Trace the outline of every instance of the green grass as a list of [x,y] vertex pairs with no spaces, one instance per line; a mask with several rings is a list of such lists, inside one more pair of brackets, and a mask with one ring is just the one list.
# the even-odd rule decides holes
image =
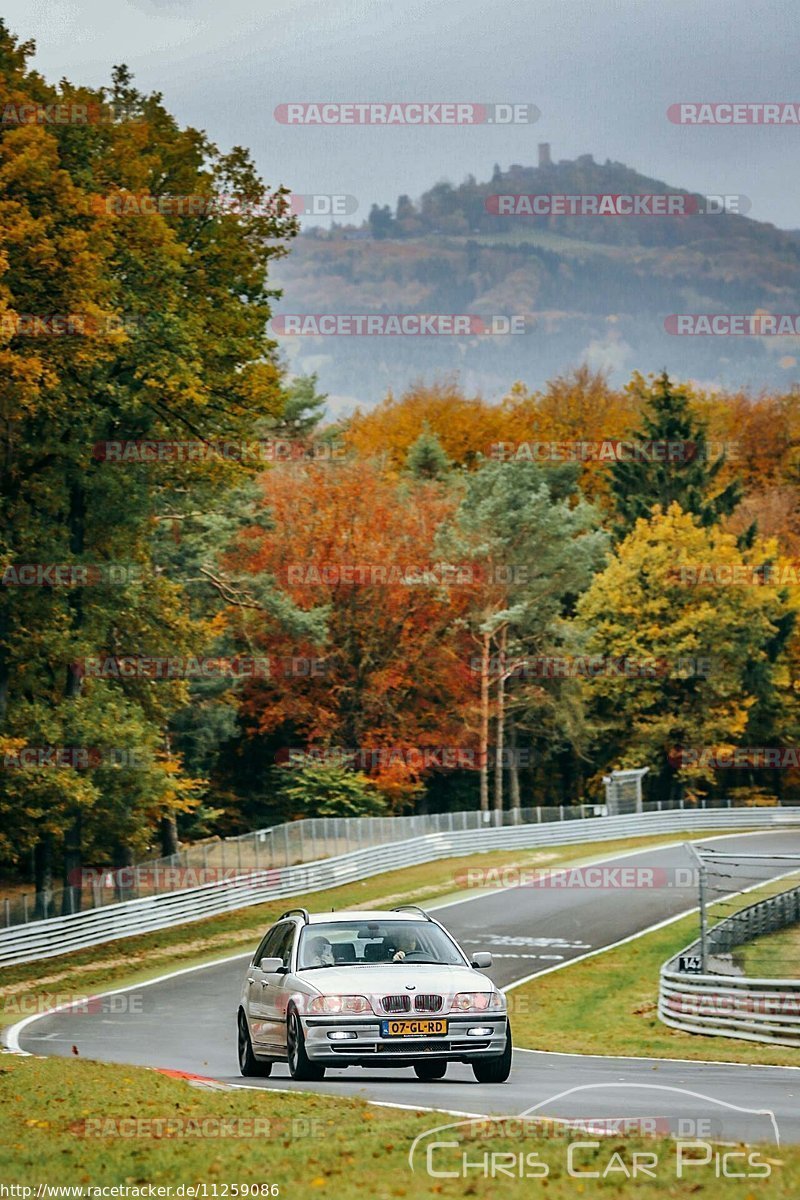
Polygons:
[[[619,947],[542,976],[508,993],[516,1045],[528,1048],[584,1054],[648,1057],[666,1057],[774,1065],[800,1066],[800,1049],[751,1042],[739,1039],[688,1034],[664,1025],[657,1017],[658,982],[660,966],[698,936],[698,916],[693,914]],[[710,909],[710,921],[754,902],[753,893]],[[796,946],[800,949],[800,936],[795,928]]]
[[745,974],[757,978],[784,979],[800,979],[800,925],[795,925],[786,929],[767,935],[736,948],[735,952],[736,960],[741,964]]
[[[554,1200],[707,1196],[722,1200],[788,1200],[800,1194],[800,1147],[764,1147],[758,1154],[772,1172],[767,1179],[717,1179],[713,1165],[692,1169],[684,1180],[675,1179],[676,1144],[668,1139],[608,1137],[575,1158],[578,1169],[604,1171],[616,1152],[615,1171],[606,1180],[576,1179],[567,1173],[567,1140],[555,1137],[475,1136],[476,1130],[449,1130],[438,1138],[459,1139],[473,1163],[486,1153],[508,1152],[524,1163],[524,1155],[536,1153],[548,1171],[547,1178],[486,1177],[473,1169],[466,1178],[436,1178],[426,1173],[424,1155],[415,1158],[416,1171],[410,1169],[408,1157],[412,1139],[458,1118],[375,1107],[355,1099],[262,1091],[205,1091],[147,1069],[6,1055],[0,1058],[0,1183],[21,1185],[168,1186],[207,1184],[207,1195],[237,1194],[230,1185],[276,1184],[282,1200],[328,1196],[340,1200],[438,1197],[494,1200],[539,1195]],[[630,1171],[634,1152],[656,1154],[655,1179],[626,1180],[617,1164],[624,1161]],[[434,1169],[451,1169],[461,1149],[434,1156]]]
[[115,987],[132,986],[172,970],[197,965],[256,947],[265,929],[287,908],[298,903],[313,909],[359,907],[387,907],[406,902],[422,904],[470,895],[459,882],[459,877],[472,867],[482,868],[532,865],[552,866],[607,857],[626,850],[678,842],[705,835],[700,831],[542,848],[516,852],[498,851],[441,860],[380,875],[326,891],[279,900],[144,935],[119,940],[34,963],[16,965],[0,970],[0,1027],[14,1024],[23,1014],[21,1004],[27,1005],[26,1011],[37,1011],[37,997],[80,996]]

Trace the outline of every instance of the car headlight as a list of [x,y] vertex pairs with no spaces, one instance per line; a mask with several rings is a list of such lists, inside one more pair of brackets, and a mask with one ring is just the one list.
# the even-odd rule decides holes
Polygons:
[[504,1007],[504,999],[501,993],[494,991],[490,992],[476,992],[460,993],[455,996],[452,1006],[452,1011],[464,1012],[469,1011],[480,1011],[495,1010],[502,1011]]
[[318,1014],[332,1014],[341,1015],[371,1013],[373,1010],[367,997],[359,995],[330,995],[314,997],[308,1005],[308,1012]]

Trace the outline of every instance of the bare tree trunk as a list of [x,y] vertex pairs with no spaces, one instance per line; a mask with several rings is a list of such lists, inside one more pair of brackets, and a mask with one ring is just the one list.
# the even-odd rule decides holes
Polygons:
[[497,707],[496,753],[495,762],[495,783],[494,806],[495,812],[499,813],[503,811],[503,789],[505,717],[505,670],[506,662],[507,630],[504,626],[501,632],[498,651]]
[[[80,911],[82,902],[82,814],[79,809],[74,811],[72,820],[64,835],[62,915]],[[80,484],[74,481],[70,489],[69,527],[70,531],[70,551],[77,561],[85,549],[85,525],[86,505],[84,492]],[[81,695],[82,679],[76,663],[72,661],[67,665],[64,696],[67,701],[76,699]],[[69,597],[72,633],[77,636],[83,625],[84,617],[81,589],[77,588]]]
[[519,772],[517,757],[517,729],[513,718],[510,725],[510,732],[509,743],[510,749],[509,782],[511,807],[515,809],[521,809],[521,798]]
[[114,848],[113,863],[114,870],[113,874],[115,893],[115,897],[118,901],[122,901],[133,898],[134,890],[128,881],[131,873],[124,870],[133,866],[133,851],[128,847],[117,843]]
[[489,811],[488,766],[489,709],[490,634],[484,632],[482,644],[481,673],[479,764],[480,772],[480,809],[483,813]]
[[35,846],[33,858],[34,866],[35,912],[37,918],[43,919],[53,915],[50,910],[52,901],[53,868],[52,861],[53,841],[52,834],[46,832]]
[[[173,812],[162,816],[160,824],[160,834],[163,857],[170,857],[179,853],[180,845],[178,835],[176,818]],[[169,729],[167,726],[164,731],[165,748],[167,755],[171,755],[171,739]]]
[[166,815],[161,818],[160,828],[162,856],[167,857],[177,854],[179,850],[179,844],[176,821],[174,815]]
[[64,836],[64,886],[62,896],[62,915],[81,911],[82,898],[82,814],[77,812],[71,824],[67,829]]
[[5,597],[3,597],[0,609],[0,726],[4,725],[8,704],[10,680],[10,670],[7,656],[2,647],[9,632],[10,626],[10,621]]

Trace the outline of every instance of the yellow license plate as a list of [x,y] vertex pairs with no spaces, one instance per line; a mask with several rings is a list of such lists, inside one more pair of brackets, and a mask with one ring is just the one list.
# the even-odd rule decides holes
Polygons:
[[384,1020],[381,1024],[381,1032],[383,1036],[396,1037],[405,1037],[439,1035],[447,1034],[448,1023],[446,1019],[399,1019],[397,1020]]

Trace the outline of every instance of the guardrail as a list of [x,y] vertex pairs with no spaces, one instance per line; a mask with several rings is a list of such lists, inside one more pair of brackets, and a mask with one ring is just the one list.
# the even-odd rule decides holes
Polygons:
[[78,870],[70,886],[5,899],[2,904],[0,926],[5,927],[180,890],[232,878],[240,874],[324,859],[427,834],[454,832],[520,824],[589,819],[605,814],[603,805],[564,805],[555,807],[512,808],[500,812],[479,810],[383,817],[329,817],[305,818],[231,837],[211,839],[185,846],[171,856],[151,859],[117,869],[109,868]]
[[[485,812],[478,810],[382,817],[330,817],[306,818],[225,838],[216,838],[188,845],[171,856],[148,860],[124,867],[78,870],[68,887],[4,898],[0,912],[1,928],[190,888],[231,878],[244,873],[316,861],[427,834],[477,830],[525,824],[589,820],[609,814],[605,805],[593,804],[572,805],[527,807]],[[685,808],[681,801],[644,803],[642,812],[659,812]],[[729,798],[710,802],[702,801],[701,808],[731,808]],[[637,811],[635,806],[615,810],[613,815],[631,815]]]
[[[771,979],[713,974],[688,974],[677,969],[680,956],[700,955],[699,939],[663,965],[660,974],[658,1016],[664,1024],[688,1032],[800,1047],[800,979]],[[707,932],[708,954],[722,954],[761,935],[785,928],[800,921],[800,886],[759,901],[722,920]]]
[[378,855],[372,847],[303,865],[248,872],[236,878],[36,922],[0,931],[0,966],[52,957],[112,940],[145,933],[275,899],[293,897],[358,881],[388,871],[445,858],[503,849],[519,849],[697,830],[758,829],[800,823],[800,812],[782,808],[745,808],[725,810],[675,811],[596,818],[592,820],[513,826],[432,834],[384,845]]

